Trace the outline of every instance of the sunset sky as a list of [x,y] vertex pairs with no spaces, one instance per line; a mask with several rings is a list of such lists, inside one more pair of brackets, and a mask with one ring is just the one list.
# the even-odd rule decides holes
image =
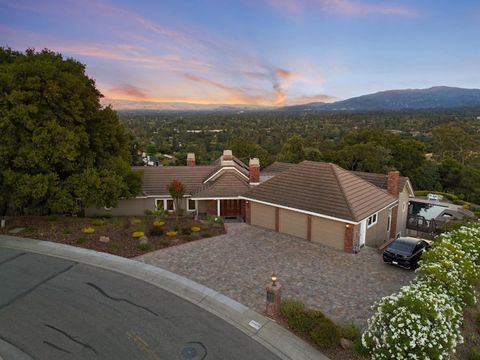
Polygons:
[[118,102],[119,106],[137,105],[142,101],[165,102],[187,102],[197,104],[240,104],[278,106],[316,101],[331,101],[388,89],[419,88],[441,85],[480,88],[480,1],[420,0],[415,1],[333,0],[184,0],[171,1],[151,0],[0,0],[0,44],[20,50],[33,47],[39,50],[47,48],[77,59],[86,65],[89,76],[93,77],[107,101]]

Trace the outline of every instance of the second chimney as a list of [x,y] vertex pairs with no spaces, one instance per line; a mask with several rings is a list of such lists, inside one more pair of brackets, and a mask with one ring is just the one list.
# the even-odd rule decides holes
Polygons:
[[223,153],[223,157],[221,158],[225,161],[232,161],[233,159],[233,155],[231,150],[224,150]]
[[391,194],[396,197],[398,197],[399,193],[398,185],[399,179],[399,175],[400,175],[398,171],[391,171],[388,173],[387,182],[387,191]]
[[249,180],[250,184],[259,184],[260,182],[260,165],[259,160],[258,158],[254,158],[249,160]]
[[195,154],[193,153],[188,153],[187,156],[187,166],[194,166],[196,165]]

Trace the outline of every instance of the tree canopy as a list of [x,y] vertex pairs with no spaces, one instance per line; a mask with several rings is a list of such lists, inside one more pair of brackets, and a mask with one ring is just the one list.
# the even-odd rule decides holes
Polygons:
[[117,115],[110,107],[102,107],[100,103],[101,93],[96,89],[94,81],[85,74],[85,66],[74,59],[65,59],[59,54],[46,50],[39,52],[30,49],[23,53],[0,47],[0,208],[4,214],[9,209],[39,208],[58,213],[79,211],[78,198],[86,206],[115,206],[120,198],[135,196],[141,189],[141,174],[131,170],[131,136],[119,122]]

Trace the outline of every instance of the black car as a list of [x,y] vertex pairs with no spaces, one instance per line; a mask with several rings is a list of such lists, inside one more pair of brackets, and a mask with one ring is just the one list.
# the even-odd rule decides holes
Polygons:
[[418,267],[418,262],[421,257],[422,253],[430,247],[430,242],[427,240],[409,237],[401,237],[396,239],[384,250],[383,257],[384,262],[410,269],[414,269]]

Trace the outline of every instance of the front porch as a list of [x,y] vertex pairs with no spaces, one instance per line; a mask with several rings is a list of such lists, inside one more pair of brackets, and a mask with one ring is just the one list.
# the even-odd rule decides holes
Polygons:
[[201,217],[210,215],[211,216],[220,216],[225,219],[241,219],[243,222],[245,215],[245,201],[237,198],[213,198],[209,199],[193,199],[196,203],[197,216]]

